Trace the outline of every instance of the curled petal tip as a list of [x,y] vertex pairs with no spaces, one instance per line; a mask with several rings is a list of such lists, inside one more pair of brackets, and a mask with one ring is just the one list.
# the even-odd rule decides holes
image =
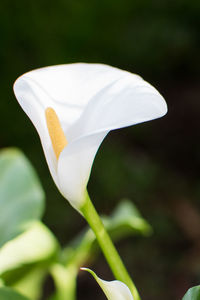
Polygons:
[[108,300],[134,300],[134,299],[128,287],[122,282],[117,280],[111,281],[106,281],[99,278],[91,269],[82,267],[81,270],[88,271],[95,279],[99,285],[102,289]]

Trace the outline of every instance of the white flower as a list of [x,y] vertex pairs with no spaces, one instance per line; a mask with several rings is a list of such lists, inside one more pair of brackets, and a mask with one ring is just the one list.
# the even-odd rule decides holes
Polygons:
[[87,271],[92,274],[92,275],[100,286],[105,294],[108,300],[134,300],[134,299],[127,285],[120,281],[119,280],[107,281],[101,279],[91,270],[87,268],[81,268],[81,270],[83,270]]
[[161,117],[167,112],[167,107],[163,98],[156,89],[137,75],[108,66],[99,64],[90,64],[79,63],[65,65],[53,66],[35,70],[27,73],[18,78],[14,85],[14,90],[16,97],[23,109],[29,117],[38,131],[49,168],[55,183],[60,191],[64,196],[78,211],[84,201],[86,188],[94,158],[101,143],[110,130],[132,125]]

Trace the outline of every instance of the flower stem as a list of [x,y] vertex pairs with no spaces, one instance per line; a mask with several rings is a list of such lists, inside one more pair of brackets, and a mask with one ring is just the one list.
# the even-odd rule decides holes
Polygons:
[[140,300],[140,297],[138,292],[132,280],[117,251],[106,230],[95,208],[92,203],[88,194],[87,195],[86,200],[84,204],[80,209],[85,218],[95,234],[99,244],[110,267],[116,279],[121,281],[126,284],[129,288],[134,298],[134,300]]

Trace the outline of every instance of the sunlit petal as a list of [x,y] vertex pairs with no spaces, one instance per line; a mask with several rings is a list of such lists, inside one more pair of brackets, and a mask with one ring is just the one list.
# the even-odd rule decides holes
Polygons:
[[[73,64],[48,67],[32,71],[25,74],[17,79],[14,85],[14,92],[20,104],[33,123],[39,134],[49,168],[53,178],[57,186],[66,199],[67,198],[73,206],[79,209],[84,200],[84,196],[93,161],[100,145],[107,133],[111,130],[144,122],[163,116],[167,111],[167,107],[163,98],[156,89],[146,82],[140,76],[112,67],[99,64],[90,64],[79,63]],[[48,122],[45,117],[45,112],[47,108],[52,108],[55,112],[61,127],[60,133],[63,131],[63,140],[68,141],[55,152],[55,141],[60,140],[56,138],[52,140],[52,136],[48,129]]]

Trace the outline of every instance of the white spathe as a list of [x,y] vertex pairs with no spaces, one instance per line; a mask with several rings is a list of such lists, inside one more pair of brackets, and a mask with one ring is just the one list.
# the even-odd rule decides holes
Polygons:
[[106,296],[108,300],[134,300],[134,299],[127,285],[120,281],[119,280],[107,281],[100,279],[91,269],[85,268],[81,268],[81,270],[84,270],[89,272],[95,279],[99,285],[102,289]]
[[[137,75],[109,66],[101,64],[93,64],[78,63],[72,64],[53,66],[39,69],[26,73],[17,79],[14,85],[14,92],[18,101],[35,126],[39,134],[45,155],[50,171],[55,183],[60,191],[69,202],[78,210],[83,203],[87,185],[93,161],[97,151],[101,143],[109,131],[115,129],[124,127],[151,120],[163,116],[167,111],[167,106],[163,98],[156,89]],[[52,107],[57,114],[68,142],[67,146],[63,149],[57,161],[52,145],[45,118],[45,108]]]

